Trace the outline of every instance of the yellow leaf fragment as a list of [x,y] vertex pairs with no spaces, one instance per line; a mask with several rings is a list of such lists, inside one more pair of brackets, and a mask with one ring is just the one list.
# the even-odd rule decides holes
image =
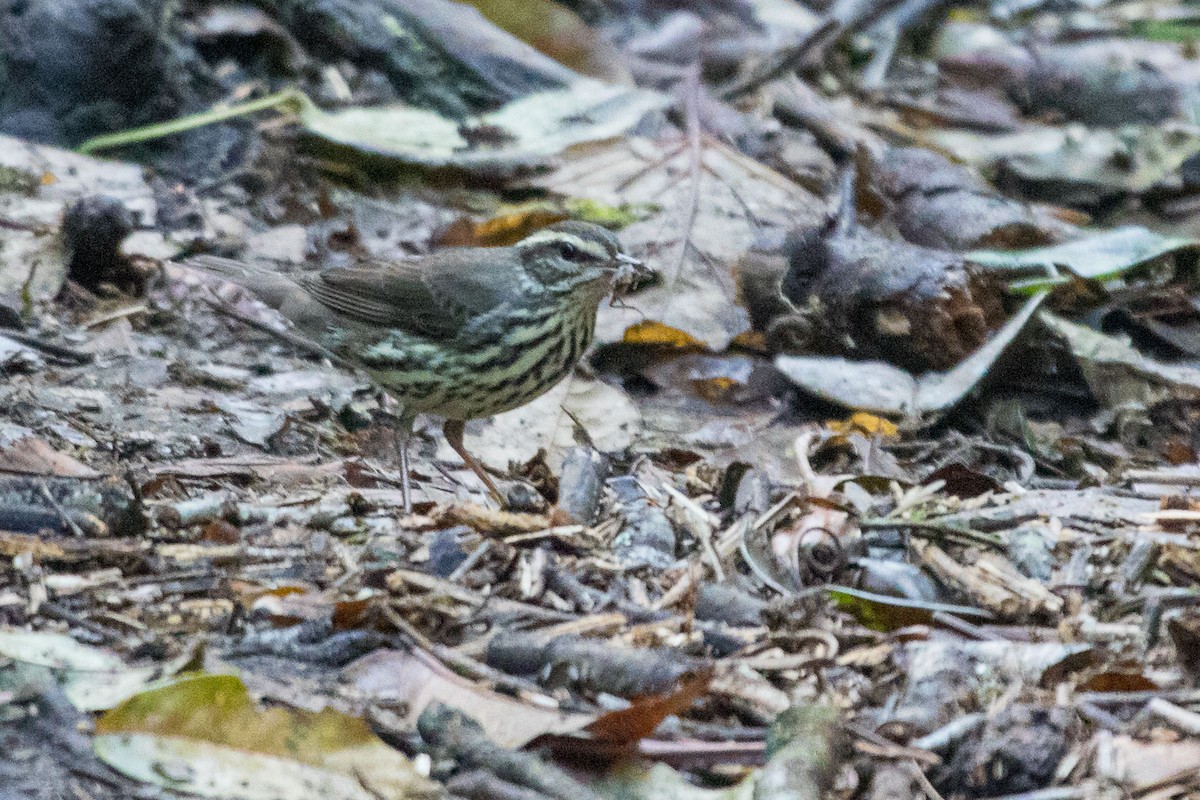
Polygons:
[[700,340],[683,331],[659,322],[647,320],[630,326],[624,332],[623,343],[633,345],[667,347],[682,349],[707,349]]
[[879,435],[886,438],[892,438],[898,436],[899,430],[896,424],[888,420],[866,412],[856,412],[844,420],[830,420],[825,423],[827,428],[836,433],[844,436],[853,433],[858,433],[866,435]]

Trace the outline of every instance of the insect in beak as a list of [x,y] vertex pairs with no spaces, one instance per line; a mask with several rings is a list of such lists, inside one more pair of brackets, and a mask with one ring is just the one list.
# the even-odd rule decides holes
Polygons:
[[640,279],[647,275],[647,271],[641,261],[623,253],[619,253],[615,256],[618,264],[609,305],[615,305],[620,297],[628,293],[638,284]]
[[631,286],[636,283],[638,279],[648,275],[648,271],[642,261],[624,253],[617,253],[615,259],[617,263],[616,278],[618,285],[625,284]]

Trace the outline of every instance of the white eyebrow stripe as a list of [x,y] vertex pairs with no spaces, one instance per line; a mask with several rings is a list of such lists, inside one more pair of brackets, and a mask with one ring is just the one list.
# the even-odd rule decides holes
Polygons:
[[575,235],[561,231],[542,230],[516,243],[519,248],[531,247],[550,242],[567,242],[582,251],[599,260],[607,260],[612,258],[605,247],[597,242],[587,240]]

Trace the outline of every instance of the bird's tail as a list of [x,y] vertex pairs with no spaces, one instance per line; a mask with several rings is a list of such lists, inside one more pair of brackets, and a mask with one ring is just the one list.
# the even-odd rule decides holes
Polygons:
[[247,288],[268,306],[279,309],[288,297],[297,291],[297,284],[289,277],[274,270],[269,267],[211,255],[199,255],[182,262],[185,267],[220,277]]

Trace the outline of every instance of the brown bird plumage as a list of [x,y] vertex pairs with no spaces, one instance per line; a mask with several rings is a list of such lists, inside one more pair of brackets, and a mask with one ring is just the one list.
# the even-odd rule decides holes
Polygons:
[[342,360],[364,369],[400,403],[400,458],[406,511],[411,509],[407,444],[416,414],[433,413],[447,418],[444,433],[455,450],[499,499],[495,483],[461,444],[465,420],[493,415],[523,405],[551,388],[570,372],[592,340],[598,304],[612,288],[619,268],[638,263],[622,253],[616,236],[602,227],[582,222],[563,222],[534,233],[509,248],[450,248],[412,261],[289,276],[230,260],[201,256],[187,264],[243,285],[293,323],[308,338]]

